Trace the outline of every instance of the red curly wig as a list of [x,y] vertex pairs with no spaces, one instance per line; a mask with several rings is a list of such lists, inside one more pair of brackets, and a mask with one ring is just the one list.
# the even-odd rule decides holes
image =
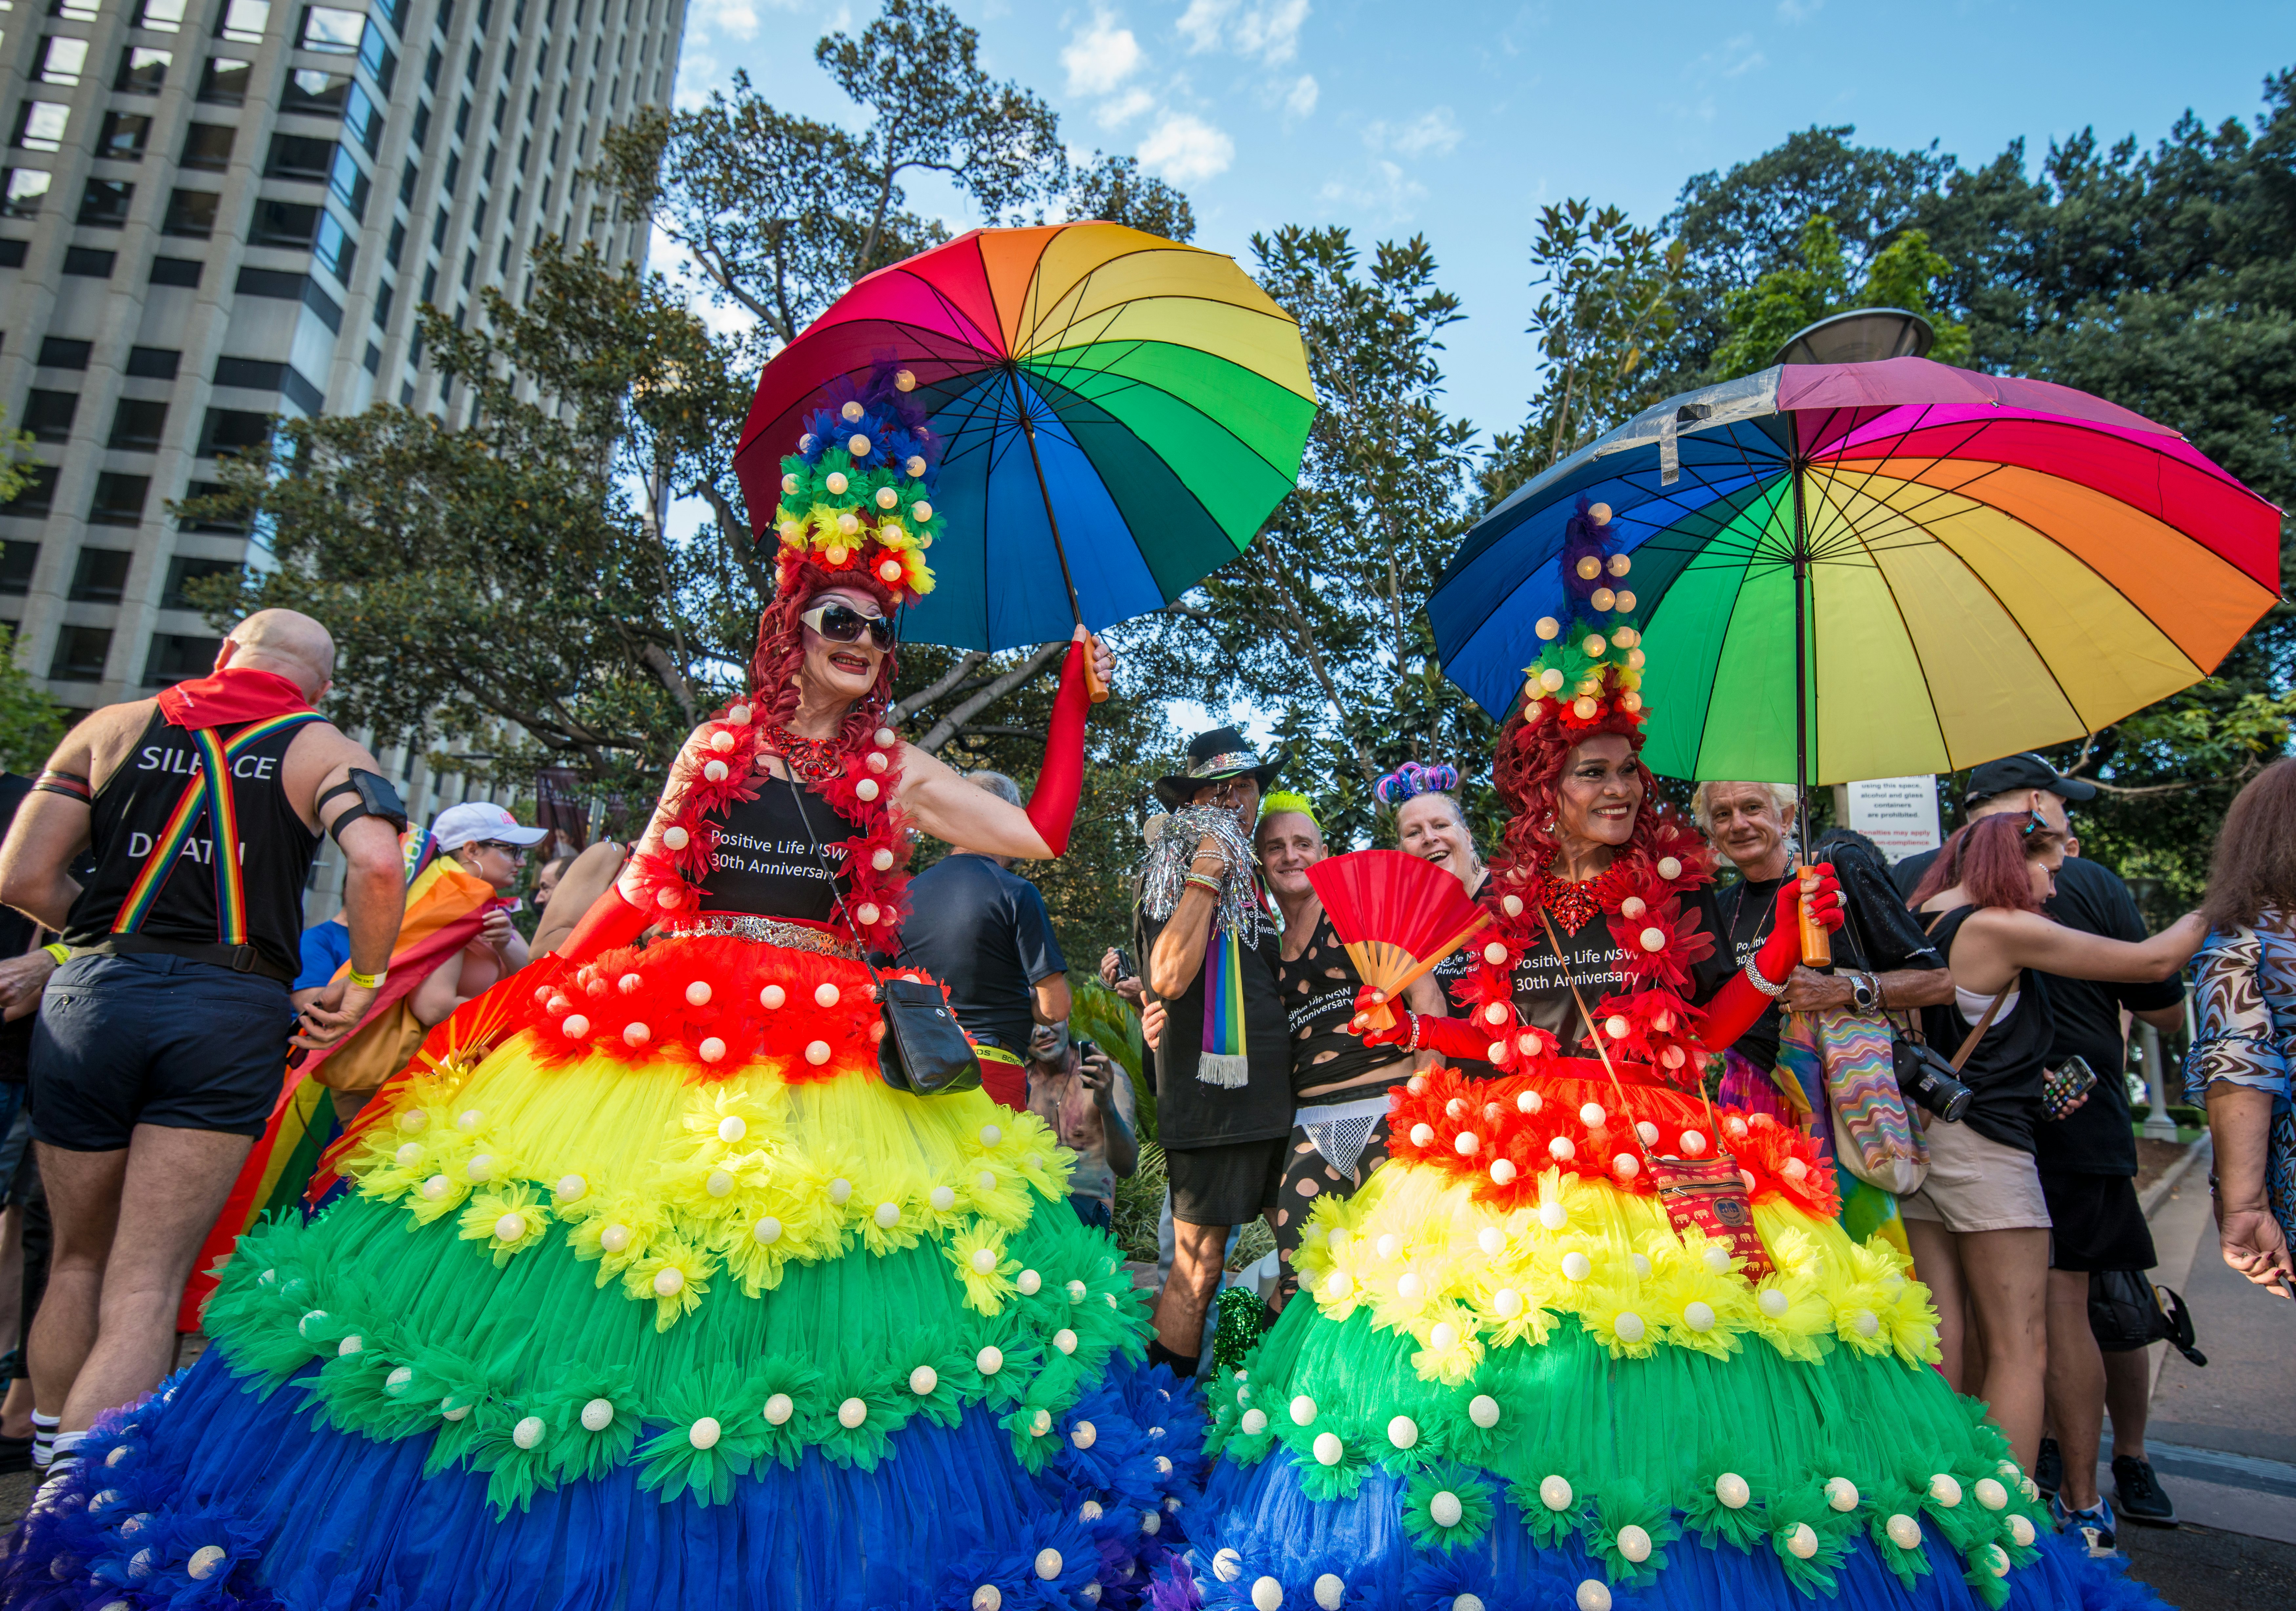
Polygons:
[[1705,839],[1660,793],[1656,777],[1639,759],[1644,740],[1642,713],[1625,709],[1613,690],[1607,690],[1594,717],[1581,720],[1563,701],[1541,700],[1516,709],[1501,728],[1494,767],[1494,785],[1513,810],[1490,868],[1501,884],[1534,888],[1545,881],[1562,847],[1553,822],[1561,777],[1576,750],[1590,737],[1613,733],[1628,740],[1644,793],[1630,837],[1617,859],[1646,868],[1669,855],[1698,870],[1711,864]]

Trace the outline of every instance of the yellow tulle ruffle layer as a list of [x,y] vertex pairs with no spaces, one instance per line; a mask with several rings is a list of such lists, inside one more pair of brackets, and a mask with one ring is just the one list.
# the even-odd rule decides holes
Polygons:
[[569,1063],[537,1058],[531,1032],[521,1032],[467,1071],[449,1065],[392,1089],[390,1111],[343,1169],[364,1196],[402,1204],[412,1225],[454,1217],[464,1239],[486,1245],[497,1263],[534,1253],[554,1223],[567,1229],[562,1246],[597,1267],[596,1283],[655,1306],[663,1329],[706,1301],[715,1284],[732,1281],[750,1297],[778,1286],[787,1267],[939,1242],[968,1307],[992,1315],[1034,1275],[1004,1253],[1005,1235],[1028,1222],[1035,1198],[1062,1199],[1073,1160],[1039,1118],[1004,1109],[980,1091],[923,1099],[891,1091],[871,1065],[788,1085],[765,1063],[697,1081],[689,1068],[589,1055]]
[[1790,1359],[1813,1360],[1836,1346],[1918,1364],[1937,1360],[1937,1314],[1903,1254],[1879,1237],[1856,1245],[1833,1222],[1781,1202],[1756,1204],[1753,1221],[1775,1269],[1749,1281],[1742,1261],[1695,1229],[1677,1234],[1659,1201],[1554,1168],[1538,1179],[1538,1202],[1505,1211],[1476,1200],[1462,1179],[1437,1169],[1390,1163],[1351,1198],[1324,1197],[1313,1207],[1297,1260],[1301,1288],[1334,1321],[1367,1309],[1375,1327],[1407,1334],[1422,1344],[1413,1364],[1423,1380],[1462,1383],[1492,1346],[1544,1343],[1559,1316],[1572,1315],[1615,1357],[1645,1357],[1660,1345],[1726,1357],[1755,1341]]

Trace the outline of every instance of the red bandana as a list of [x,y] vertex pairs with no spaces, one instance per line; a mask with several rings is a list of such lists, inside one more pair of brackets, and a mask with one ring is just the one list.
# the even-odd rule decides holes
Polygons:
[[160,710],[170,724],[191,730],[232,727],[311,708],[299,686],[279,674],[250,668],[227,667],[204,678],[180,682],[162,691],[156,698]]

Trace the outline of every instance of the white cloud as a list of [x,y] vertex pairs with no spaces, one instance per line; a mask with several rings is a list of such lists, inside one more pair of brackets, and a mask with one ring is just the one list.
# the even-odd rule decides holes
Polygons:
[[1255,57],[1272,68],[1289,61],[1296,53],[1299,36],[1310,9],[1309,0],[1192,0],[1177,25],[1193,53],[1201,53],[1225,48],[1244,57]]
[[1286,95],[1284,103],[1286,117],[1295,119],[1304,119],[1313,112],[1319,98],[1319,85],[1313,74],[1303,74],[1294,83]]
[[795,0],[699,0],[693,9],[693,20],[712,31],[744,39],[755,38],[760,25],[759,4],[771,10],[784,11],[795,9]]
[[1156,97],[1146,89],[1136,86],[1103,103],[1095,112],[1096,120],[1104,127],[1115,128],[1137,118],[1156,105]]
[[1390,150],[1411,159],[1429,154],[1444,155],[1456,148],[1464,135],[1449,108],[1439,105],[1398,127],[1379,120],[1365,127],[1363,137],[1366,145],[1374,151]]
[[1382,158],[1373,164],[1370,175],[1365,180],[1332,179],[1323,185],[1320,194],[1324,201],[1369,214],[1377,221],[1394,223],[1409,218],[1416,202],[1427,195],[1425,186],[1407,176],[1400,164]]
[[1714,78],[1734,78],[1766,65],[1766,56],[1755,46],[1752,34],[1740,34],[1724,41],[1722,45],[1701,56],[1693,65],[1693,75],[1705,80]]
[[1234,161],[1234,142],[1226,132],[1190,114],[1167,111],[1156,127],[1138,146],[1136,154],[1141,165],[1174,183],[1183,185],[1208,179],[1226,171]]
[[[1106,12],[1095,10],[1090,25],[1074,34],[1060,58],[1068,73],[1067,90],[1072,95],[1105,95],[1115,90],[1144,64],[1144,55],[1132,30],[1117,26],[1114,19]],[[719,0],[723,3],[735,3],[739,0]]]
[[1789,23],[1797,23],[1808,20],[1823,9],[1825,0],[1779,0],[1776,9],[1776,15],[1779,21]]

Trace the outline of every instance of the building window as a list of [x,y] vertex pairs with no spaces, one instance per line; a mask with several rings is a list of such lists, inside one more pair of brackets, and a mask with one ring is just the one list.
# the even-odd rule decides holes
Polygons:
[[384,94],[389,95],[394,85],[398,58],[385,42],[385,37],[381,29],[369,25],[364,29],[358,53],[358,60],[368,70]]
[[199,260],[158,257],[153,259],[150,278],[152,284],[196,288],[201,283],[202,265]]
[[138,346],[131,348],[125,372],[131,376],[168,381],[176,379],[182,354],[178,350]]
[[415,150],[422,150],[427,147],[427,138],[430,128],[431,109],[428,101],[419,103],[411,131],[411,144]]
[[118,228],[127,223],[135,189],[132,182],[93,178],[86,181],[77,222],[83,226]]
[[136,14],[136,25],[156,31],[175,32],[179,30],[187,9],[187,0],[143,0]]
[[356,259],[357,243],[350,232],[329,211],[323,210],[313,244],[316,259],[347,286]]
[[51,679],[69,681],[102,681],[113,633],[109,628],[67,626],[61,629],[49,673]]
[[9,541],[0,545],[0,596],[22,596],[26,595],[37,563],[40,545],[33,542]]
[[394,221],[386,248],[386,259],[394,267],[400,266],[406,234],[405,221]]
[[83,547],[78,552],[68,596],[70,602],[116,604],[121,601],[133,556],[132,551]]
[[323,53],[348,54],[357,53],[366,19],[362,12],[320,6],[306,6],[299,44],[301,48]]
[[29,99],[21,104],[14,125],[12,144],[22,149],[50,152],[60,150],[69,126],[70,111],[68,104]]
[[327,179],[331,192],[362,222],[372,184],[365,172],[348,149],[337,148]]
[[141,523],[151,484],[148,477],[106,472],[99,473],[88,520],[91,523],[120,526],[134,526]]
[[204,238],[211,235],[216,225],[220,197],[217,193],[177,189],[172,191],[163,226],[163,233],[169,235]]
[[108,445],[111,448],[129,451],[156,451],[160,445],[168,410],[167,401],[135,399],[121,399],[117,405]]
[[28,479],[14,498],[4,505],[4,512],[11,515],[29,518],[45,518],[52,510],[54,490],[60,473],[60,466],[37,464],[18,465]]
[[371,157],[376,154],[381,144],[383,128],[383,117],[365,93],[354,81],[346,95],[343,119],[346,128]]
[[212,56],[205,62],[198,98],[202,102],[235,105],[242,103],[248,92],[251,77],[251,62],[244,60]]
[[387,325],[395,296],[395,284],[387,278],[378,283],[373,322],[380,328]]
[[134,162],[140,160],[148,143],[152,119],[149,115],[110,111],[105,114],[94,155],[102,160]]
[[[238,578],[244,569],[238,562],[176,555],[171,560],[160,606],[168,609],[193,609],[198,607],[184,595],[185,583],[205,580],[219,576]],[[209,650],[208,663],[212,663],[214,649]]]
[[21,424],[37,441],[61,443],[68,441],[79,399],[78,393],[34,388],[28,392]]
[[317,231],[323,210],[314,205],[296,203],[266,198],[258,201],[249,239],[252,243],[308,249]]
[[85,371],[87,367],[92,350],[92,341],[51,336],[44,338],[37,360],[38,367]]
[[37,214],[53,182],[53,176],[45,170],[11,167],[5,173],[4,199],[0,199],[0,211],[12,218],[29,218]]
[[98,19],[98,7],[95,0],[49,0],[48,14],[62,20],[91,23]]
[[220,37],[231,42],[249,44],[261,43],[268,21],[270,8],[269,0],[228,0],[217,31]]
[[188,678],[205,675],[212,669],[223,641],[217,637],[167,634],[153,634],[144,680],[144,686],[158,686],[174,684]]
[[162,88],[173,55],[168,51],[140,46],[123,47],[114,83],[114,90],[122,93],[156,95]]
[[235,127],[194,122],[187,126],[181,163],[182,167],[206,171],[222,171],[227,168],[235,137]]
[[108,279],[112,275],[117,255],[114,251],[78,246],[67,247],[62,267],[64,275]]
[[348,74],[332,73],[320,69],[298,68],[290,72],[283,95],[281,109],[283,112],[330,117],[340,116],[353,82]]
[[269,177],[324,182],[327,178],[339,148],[336,141],[282,134],[273,136],[266,172]]
[[40,82],[66,86],[78,86],[86,63],[90,45],[86,40],[73,37],[51,36],[43,40],[34,76]]
[[[179,529],[184,531],[226,535],[245,535],[249,522],[235,514],[218,514],[211,512],[203,514],[184,514],[179,520]],[[188,505],[221,497],[228,490],[222,482],[194,481],[187,487],[184,502]],[[172,566],[168,583],[169,596],[162,598],[163,607],[191,607],[188,603],[174,604],[169,599],[180,597],[180,580]],[[173,566],[188,567],[226,564],[223,562],[177,559]],[[209,574],[213,572],[193,571],[186,575]]]
[[264,446],[269,440],[272,430],[271,416],[264,413],[212,408],[207,410],[198,452],[200,457],[212,457],[221,454],[238,454]]

